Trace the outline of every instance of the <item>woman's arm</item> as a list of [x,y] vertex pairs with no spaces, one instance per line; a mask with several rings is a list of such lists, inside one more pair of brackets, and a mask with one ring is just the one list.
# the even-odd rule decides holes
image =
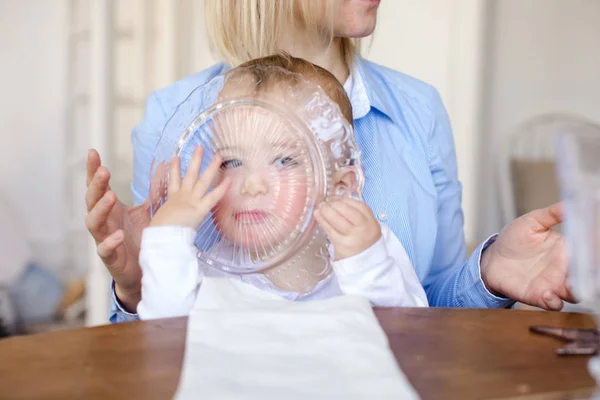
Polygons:
[[431,173],[436,187],[438,204],[437,208],[438,224],[437,236],[431,270],[423,283],[431,305],[443,307],[506,307],[513,303],[510,299],[495,296],[487,290],[481,278],[480,267],[481,252],[492,242],[493,238],[480,245],[469,259],[465,261],[466,257],[464,234],[464,219],[461,205],[462,195],[462,187],[457,175],[457,166],[453,135],[445,108],[437,91],[432,88],[431,105],[432,119],[428,141],[429,145],[429,161]]

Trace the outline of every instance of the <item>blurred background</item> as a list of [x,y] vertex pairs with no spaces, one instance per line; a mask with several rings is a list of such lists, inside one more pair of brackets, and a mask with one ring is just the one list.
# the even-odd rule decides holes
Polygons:
[[[85,162],[88,148],[97,148],[112,173],[112,187],[121,199],[129,204],[132,161],[130,130],[141,118],[148,93],[215,63],[206,42],[202,0],[0,0],[0,130],[0,317],[6,331],[33,332],[108,322],[109,277],[98,260],[84,225]],[[373,38],[364,40],[363,55],[368,59],[424,80],[438,88],[448,109],[454,129],[460,176],[464,186],[465,235],[470,248],[500,229],[509,220],[529,210],[551,204],[558,199],[554,175],[552,136],[562,126],[587,121],[600,124],[600,23],[600,0],[384,0],[380,6],[378,26]]]

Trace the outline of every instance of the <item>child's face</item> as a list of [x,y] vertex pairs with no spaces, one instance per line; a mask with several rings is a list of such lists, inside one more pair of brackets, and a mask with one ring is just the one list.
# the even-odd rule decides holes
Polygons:
[[273,113],[254,107],[242,107],[228,111],[215,120],[214,129],[220,131],[214,136],[219,138],[215,147],[223,159],[219,179],[230,178],[232,182],[230,189],[212,212],[217,228],[223,236],[241,246],[260,252],[269,251],[287,238],[297,227],[306,212],[308,201],[308,190],[312,183],[313,172],[308,164],[305,146],[298,136]]

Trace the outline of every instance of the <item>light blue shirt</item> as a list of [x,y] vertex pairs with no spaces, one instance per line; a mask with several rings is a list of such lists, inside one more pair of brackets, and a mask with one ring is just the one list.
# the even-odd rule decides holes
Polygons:
[[[363,197],[381,223],[387,224],[403,245],[427,294],[430,306],[447,307],[506,307],[514,303],[509,299],[494,296],[486,289],[481,278],[479,263],[483,249],[490,244],[490,240],[482,243],[467,260],[463,228],[463,212],[461,206],[462,186],[458,179],[454,141],[447,113],[437,90],[431,86],[414,78],[357,57],[346,87],[353,107],[355,138],[361,150],[365,181]],[[184,101],[193,89],[228,69],[224,64],[218,64],[173,84],[150,95],[143,120],[133,129],[134,171],[132,190],[135,204],[141,204],[149,194],[150,171],[154,150],[159,140],[163,126],[179,104]],[[113,290],[111,323],[137,319],[136,315],[123,311],[116,301]]]

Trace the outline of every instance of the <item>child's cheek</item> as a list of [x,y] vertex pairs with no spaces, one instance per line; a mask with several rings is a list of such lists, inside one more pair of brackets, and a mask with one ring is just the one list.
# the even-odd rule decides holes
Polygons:
[[308,189],[305,177],[295,175],[289,176],[281,177],[279,194],[276,200],[276,213],[278,217],[289,223],[289,225],[295,225],[299,220],[303,213],[307,200]]

